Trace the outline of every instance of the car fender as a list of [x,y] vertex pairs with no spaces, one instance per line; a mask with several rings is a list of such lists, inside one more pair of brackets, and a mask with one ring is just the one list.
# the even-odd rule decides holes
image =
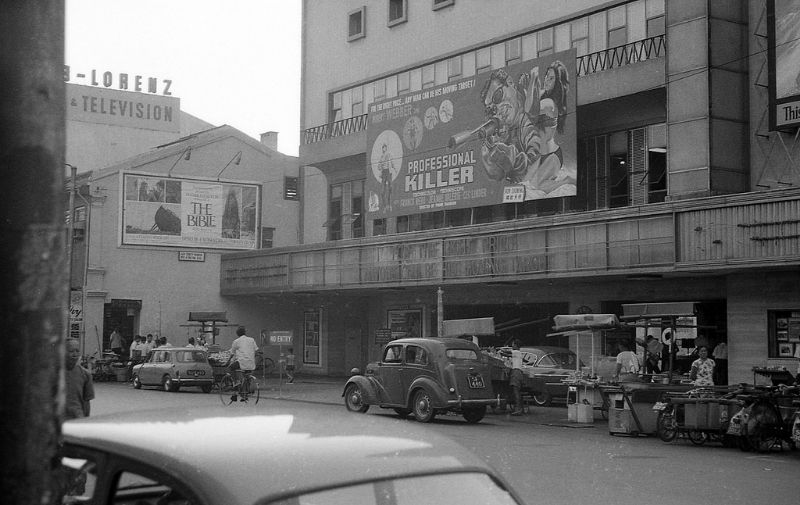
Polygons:
[[380,403],[376,387],[372,381],[366,377],[359,375],[353,376],[346,382],[342,392],[342,397],[344,397],[347,386],[351,384],[356,384],[361,388],[362,400],[365,404],[375,405]]
[[426,376],[422,376],[415,379],[408,388],[406,400],[406,404],[410,406],[414,393],[419,389],[423,388],[431,394],[434,404],[434,408],[443,408],[447,407],[447,393],[439,383]]

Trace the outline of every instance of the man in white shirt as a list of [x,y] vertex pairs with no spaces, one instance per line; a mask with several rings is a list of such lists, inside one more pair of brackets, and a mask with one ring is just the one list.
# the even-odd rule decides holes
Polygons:
[[230,351],[233,359],[229,368],[236,376],[237,382],[241,381],[241,374],[244,372],[251,372],[256,368],[255,359],[255,355],[258,347],[254,339],[246,335],[246,331],[245,327],[241,326],[235,331],[238,337],[233,342]]

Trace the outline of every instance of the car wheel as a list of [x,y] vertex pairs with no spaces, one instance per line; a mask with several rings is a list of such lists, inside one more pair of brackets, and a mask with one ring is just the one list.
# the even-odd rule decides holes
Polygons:
[[369,405],[364,403],[361,389],[359,385],[355,384],[348,384],[345,390],[345,404],[348,411],[361,413],[365,413],[368,409]]
[[201,388],[202,392],[207,394],[212,392],[213,388],[213,384],[204,384]]
[[142,388],[142,384],[138,375],[134,375],[133,380],[133,387],[136,389],[140,389]]
[[486,413],[486,406],[482,406],[478,407],[474,407],[464,410],[462,415],[467,422],[473,424],[480,422],[484,417]]
[[536,392],[532,394],[532,398],[535,405],[542,407],[551,405],[552,401],[552,398],[549,393],[545,392]]
[[179,391],[180,386],[169,375],[165,375],[162,381],[162,384],[164,391],[175,392]]
[[401,419],[405,419],[411,414],[411,410],[406,408],[395,408],[394,410]]
[[424,389],[419,389],[414,393],[413,400],[413,412],[415,417],[418,422],[427,423],[432,421],[435,416],[435,411],[432,404],[432,399],[429,393]]

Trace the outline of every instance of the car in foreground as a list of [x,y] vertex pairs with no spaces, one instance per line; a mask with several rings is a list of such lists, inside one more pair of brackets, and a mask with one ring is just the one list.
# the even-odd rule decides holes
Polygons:
[[296,404],[279,406],[263,413],[241,415],[224,408],[144,411],[71,420],[64,423],[59,472],[63,503],[210,505],[262,504],[289,505],[320,503],[356,503],[362,505],[424,505],[428,504],[489,505],[515,505],[523,502],[498,473],[470,451],[450,440],[408,423],[379,416],[359,417],[336,412],[320,415],[318,406]]
[[418,422],[431,422],[437,414],[452,411],[460,413],[469,423],[478,423],[485,415],[488,406],[500,406],[500,398],[494,394],[491,382],[491,370],[487,359],[473,342],[453,338],[405,338],[392,341],[385,345],[380,361],[368,364],[363,375],[356,368],[345,385],[343,393],[346,409],[355,412],[366,412],[371,405],[392,409],[403,418],[412,413]]
[[522,370],[525,375],[524,391],[530,395],[537,406],[546,406],[551,404],[554,399],[566,401],[568,393],[568,386],[561,381],[575,373],[584,363],[579,363],[576,354],[567,348],[549,346],[527,347],[521,347],[523,366]]
[[139,389],[145,386],[160,386],[164,391],[177,392],[183,387],[199,387],[203,392],[208,393],[212,392],[214,381],[213,367],[209,364],[206,350],[195,347],[160,347],[151,351],[143,363],[134,366],[132,372],[132,379],[134,387]]

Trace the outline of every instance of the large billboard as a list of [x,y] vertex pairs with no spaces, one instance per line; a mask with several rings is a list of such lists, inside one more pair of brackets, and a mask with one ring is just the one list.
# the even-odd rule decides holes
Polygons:
[[176,97],[155,95],[73,84],[66,84],[67,106],[67,120],[168,132],[180,132],[180,99]]
[[141,173],[123,173],[121,213],[122,244],[231,249],[255,249],[257,245],[257,233],[261,210],[260,188],[258,184],[210,181],[194,179],[173,178]]
[[767,4],[770,110],[770,130],[780,130],[800,126],[800,0],[768,0]]
[[575,109],[576,105],[575,78],[576,51],[572,49],[397,97],[373,103],[369,108],[367,135],[367,210],[371,219],[449,209],[457,209],[576,195],[577,178]]

